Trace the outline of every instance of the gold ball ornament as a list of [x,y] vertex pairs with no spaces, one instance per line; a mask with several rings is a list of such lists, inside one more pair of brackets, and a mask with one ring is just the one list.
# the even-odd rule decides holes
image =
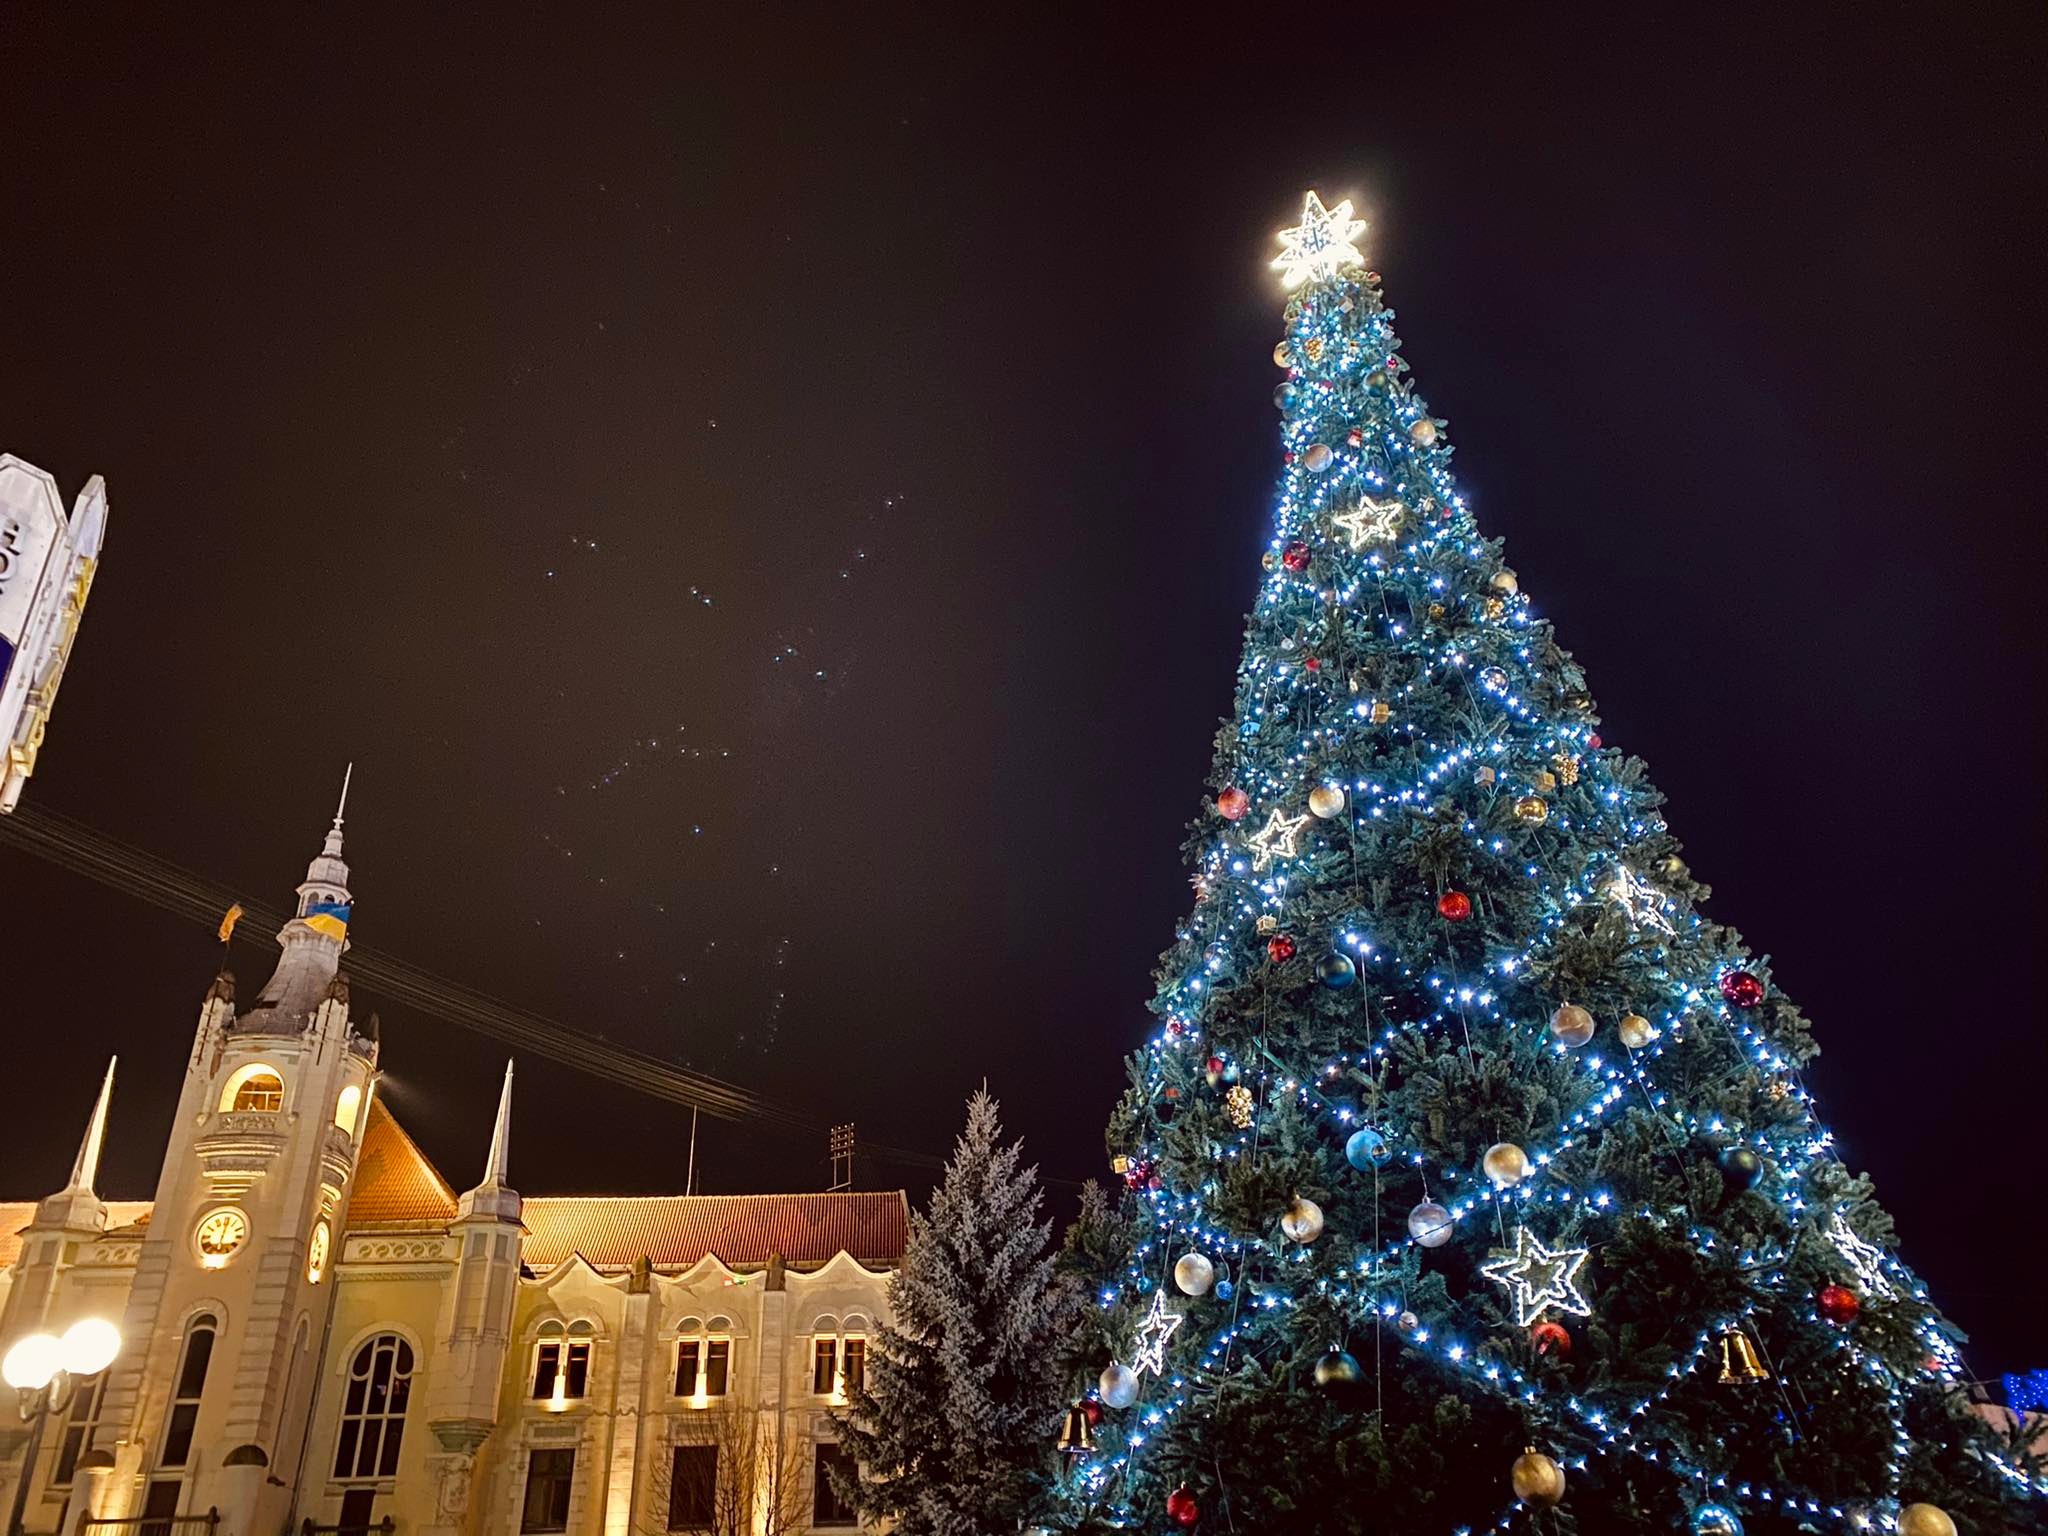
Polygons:
[[1519,590],[1518,579],[1514,571],[1504,567],[1491,578],[1490,585],[1495,591],[1505,595],[1516,595]]
[[1432,419],[1424,417],[1415,422],[1410,429],[1411,440],[1421,446],[1431,446],[1438,440],[1439,432],[1437,425]]
[[1595,1034],[1595,1022],[1589,1011],[1578,1005],[1567,1003],[1560,1006],[1554,1013],[1549,1024],[1550,1032],[1560,1043],[1572,1048],[1584,1046]]
[[1304,454],[1303,461],[1307,469],[1315,473],[1321,473],[1328,470],[1333,461],[1332,451],[1325,443],[1311,444]]
[[1226,1094],[1225,1107],[1227,1116],[1236,1127],[1241,1129],[1250,1128],[1254,1117],[1254,1098],[1249,1088],[1240,1083],[1231,1087]]
[[1523,1149],[1514,1143],[1502,1142],[1490,1147],[1483,1156],[1482,1165],[1487,1178],[1498,1188],[1507,1189],[1528,1177],[1531,1171],[1529,1159]]
[[1551,1508],[1562,1501],[1566,1488],[1564,1472],[1556,1461],[1530,1447],[1516,1460],[1511,1470],[1511,1482],[1516,1498],[1526,1505],[1537,1508]]
[[1902,1509],[1899,1516],[1897,1529],[1900,1536],[1957,1536],[1958,1529],[1950,1516],[1940,1507],[1927,1503],[1914,1503]]
[[1315,1201],[1296,1195],[1281,1218],[1281,1227],[1284,1235],[1290,1240],[1304,1245],[1315,1241],[1324,1229],[1324,1215]]
[[1367,374],[1365,381],[1368,387],[1374,390],[1384,389],[1389,381],[1387,373],[1381,369],[1374,369]]
[[1262,567],[1269,572],[1277,570],[1279,566],[1279,556],[1269,549],[1261,558]]
[[1439,620],[1445,617],[1447,611],[1445,605],[1441,603],[1430,603],[1427,609],[1427,616],[1433,620]]
[[1513,813],[1517,819],[1531,825],[1542,825],[1548,820],[1548,805],[1540,796],[1531,794],[1520,797],[1514,802]]
[[1659,1032],[1646,1017],[1634,1013],[1623,1015],[1617,1025],[1617,1031],[1623,1045],[1632,1050],[1643,1049],[1659,1038]]
[[1345,806],[1345,794],[1342,788],[1333,785],[1319,784],[1310,790],[1307,799],[1309,809],[1319,819],[1331,819],[1341,815]]
[[1276,366],[1284,369],[1292,367],[1292,358],[1290,344],[1284,340],[1274,346],[1273,359]]

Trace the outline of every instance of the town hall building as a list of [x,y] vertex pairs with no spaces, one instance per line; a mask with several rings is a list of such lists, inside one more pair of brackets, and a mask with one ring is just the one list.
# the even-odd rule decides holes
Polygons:
[[[0,1203],[0,1346],[92,1316],[118,1324],[123,1344],[111,1367],[78,1383],[35,1438],[9,1407],[0,1421],[0,1508],[27,1478],[24,1530],[167,1536],[272,1536],[381,1529],[409,1536],[612,1536],[673,1530],[773,1536],[856,1526],[827,1472],[840,1459],[829,1412],[859,1381],[908,1232],[903,1192],[722,1196],[521,1197],[508,1159],[515,1097],[509,1065],[477,1180],[458,1193],[379,1099],[377,1031],[352,1013],[343,962],[350,898],[339,816],[302,882],[273,976],[245,1007],[225,969],[204,997],[190,1051],[144,1070],[183,1073],[179,1103],[153,1201],[104,1200],[96,1181],[115,1083],[110,1066],[67,1181],[45,1199]],[[17,1150],[6,1161],[9,1180],[64,1173]]]

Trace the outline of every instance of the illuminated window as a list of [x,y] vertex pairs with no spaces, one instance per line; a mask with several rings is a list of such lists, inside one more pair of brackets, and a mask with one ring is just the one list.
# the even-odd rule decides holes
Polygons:
[[585,1398],[588,1391],[588,1376],[594,1329],[589,1322],[579,1321],[565,1328],[558,1321],[542,1325],[536,1350],[532,1395],[535,1399],[563,1402]]
[[265,1064],[257,1063],[238,1068],[224,1085],[220,1108],[225,1111],[275,1113],[283,1108],[284,1088],[282,1078],[276,1069]]
[[397,1470],[414,1362],[412,1346],[396,1334],[382,1334],[361,1345],[350,1367],[334,1470],[336,1479],[391,1478]]
[[184,1466],[189,1457],[218,1324],[213,1314],[200,1314],[190,1323],[166,1422],[165,1436],[158,1465],[167,1468]]
[[66,1417],[57,1460],[49,1482],[52,1487],[69,1487],[73,1482],[78,1461],[84,1452],[91,1449],[96,1432],[105,1378],[104,1373],[77,1383]]
[[343,1088],[337,1102],[334,1124],[346,1134],[352,1136],[356,1127],[362,1099],[362,1089],[357,1085],[351,1084]]
[[837,1338],[832,1336],[821,1336],[815,1339],[814,1350],[813,1393],[821,1395],[829,1394],[835,1390],[837,1370]]
[[703,1398],[722,1397],[728,1393],[731,1361],[730,1319],[720,1316],[707,1325],[695,1318],[686,1319],[681,1326],[683,1336],[678,1339],[674,1392],[679,1397]]
[[859,1390],[864,1383],[866,1338],[855,1330],[867,1327],[867,1319],[859,1314],[850,1314],[843,1321],[830,1315],[819,1316],[813,1324],[813,1393],[843,1401],[848,1393]]

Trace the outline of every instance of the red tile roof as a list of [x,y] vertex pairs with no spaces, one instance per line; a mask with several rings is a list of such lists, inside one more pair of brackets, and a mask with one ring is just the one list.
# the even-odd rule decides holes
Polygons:
[[[19,1234],[34,1218],[38,1203],[33,1201],[0,1202],[0,1269],[11,1267],[23,1247]],[[106,1231],[111,1232],[135,1224],[146,1224],[153,1205],[152,1201],[106,1201]]]
[[522,1216],[529,1233],[523,1249],[524,1262],[538,1273],[577,1253],[599,1269],[625,1269],[644,1254],[660,1269],[685,1269],[711,1253],[732,1268],[759,1267],[778,1252],[792,1268],[822,1265],[842,1250],[870,1268],[900,1263],[908,1235],[908,1205],[903,1191],[760,1195],[527,1197]]
[[373,1097],[358,1162],[357,1181],[348,1206],[347,1224],[350,1229],[372,1225],[442,1226],[455,1219],[457,1204],[455,1192],[381,1102]]

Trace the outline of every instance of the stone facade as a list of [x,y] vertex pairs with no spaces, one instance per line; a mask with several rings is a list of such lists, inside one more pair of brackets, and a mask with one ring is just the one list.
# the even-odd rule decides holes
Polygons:
[[[433,1536],[557,1531],[576,1536],[694,1528],[761,1536],[850,1527],[819,1469],[836,1454],[828,1411],[863,1365],[908,1229],[902,1192],[735,1196],[523,1198],[510,1181],[513,1072],[508,1067],[480,1183],[459,1197],[379,1100],[376,1021],[357,1027],[343,967],[349,899],[339,816],[281,933],[278,969],[244,1011],[225,971],[204,997],[154,1200],[102,1201],[94,1188],[114,1083],[110,1068],[66,1187],[43,1200],[0,1204],[0,1344],[91,1315],[119,1322],[123,1353],[48,1424],[30,1477],[26,1530],[72,1533],[92,1519],[220,1513],[215,1536],[391,1527]],[[0,1500],[12,1500],[30,1437],[8,1417],[0,1427]],[[151,1536],[205,1532],[203,1523],[140,1527]],[[15,1148],[6,1166],[32,1170],[36,1154]]]

